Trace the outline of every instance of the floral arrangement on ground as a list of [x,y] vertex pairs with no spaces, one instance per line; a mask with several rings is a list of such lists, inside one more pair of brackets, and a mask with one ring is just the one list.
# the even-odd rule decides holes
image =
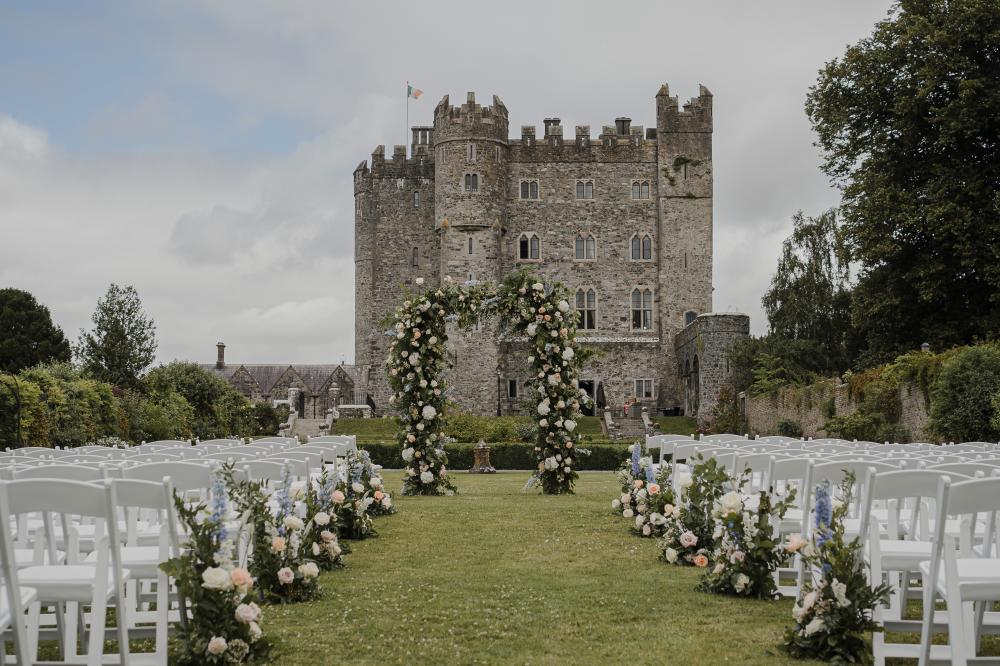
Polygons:
[[722,466],[713,458],[703,459],[698,455],[694,460],[689,472],[680,469],[680,465],[674,465],[670,481],[677,493],[676,501],[668,511],[664,510],[665,523],[662,530],[663,537],[658,542],[662,559],[671,564],[696,566],[702,568],[707,567],[715,547],[716,524],[713,513],[719,500],[731,486],[742,487],[743,479],[733,480]]

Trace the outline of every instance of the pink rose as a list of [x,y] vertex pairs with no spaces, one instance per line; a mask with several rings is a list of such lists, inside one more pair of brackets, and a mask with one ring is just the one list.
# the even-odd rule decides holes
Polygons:
[[214,636],[209,642],[207,648],[207,652],[213,655],[221,655],[227,650],[227,640],[223,637]]
[[630,504],[631,500],[631,496],[627,493],[623,493],[620,498],[621,503],[624,504]]
[[642,534],[645,536],[649,536],[651,533],[651,528],[649,524],[645,524],[642,529]]
[[286,542],[284,538],[280,536],[275,536],[272,540],[271,544],[271,548],[273,552],[278,553],[283,552],[286,548]]
[[790,535],[785,546],[786,552],[795,553],[806,544],[806,540],[800,534],[796,533]]
[[649,493],[653,494],[661,492],[660,491],[660,486],[657,484],[653,483],[648,486],[648,489]]
[[725,565],[719,561],[714,568],[713,573],[717,575],[722,573],[725,569]]
[[698,538],[692,531],[686,531],[680,535],[679,540],[682,546],[687,548],[695,546],[698,542]]
[[734,564],[743,562],[745,559],[745,554],[741,551],[735,551],[731,556],[730,560]]
[[338,504],[344,502],[345,496],[343,492],[339,490],[334,490],[331,496],[333,501]]
[[247,624],[257,620],[257,614],[251,606],[247,604],[239,604],[235,611],[235,616],[236,620],[242,623]]
[[376,491],[374,494],[374,499],[377,501],[381,501],[381,500],[384,495],[381,491]]
[[291,584],[294,580],[294,572],[288,567],[280,568],[277,574],[280,583],[287,585]]
[[242,588],[250,588],[253,584],[253,579],[250,573],[245,568],[235,568],[230,573],[231,582],[235,587]]
[[328,530],[324,530],[319,534],[322,540],[327,543],[334,541],[336,537],[335,534]]
[[634,488],[638,489],[642,487],[644,483],[641,479],[637,479],[633,481]]

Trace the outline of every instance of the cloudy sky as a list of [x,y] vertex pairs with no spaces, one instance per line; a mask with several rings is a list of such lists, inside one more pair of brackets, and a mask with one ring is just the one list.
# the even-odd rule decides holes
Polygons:
[[695,95],[701,82],[715,94],[715,309],[748,312],[758,333],[767,327],[759,306],[794,211],[818,212],[838,202],[822,173],[802,102],[821,65],[867,34],[889,9],[888,0],[717,2],[477,2],[183,1],[145,2],[6,2],[0,5],[0,285],[27,289],[51,308],[55,321],[75,340],[110,281],[135,285],[158,327],[160,359],[214,360],[214,342],[224,339],[230,360],[264,362],[351,362],[353,355],[353,168],[378,145],[404,142],[404,83],[408,79],[427,94],[410,107],[411,124],[429,124],[434,104],[446,93],[461,100],[472,89],[484,100],[497,93],[510,109],[512,129],[558,115],[566,126],[589,124],[594,132],[622,114],[645,126],[654,126],[654,95],[663,81],[683,100]]

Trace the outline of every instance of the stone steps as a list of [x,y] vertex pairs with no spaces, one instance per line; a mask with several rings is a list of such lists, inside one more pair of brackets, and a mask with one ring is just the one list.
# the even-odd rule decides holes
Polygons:
[[615,439],[631,439],[644,438],[647,433],[645,426],[641,418],[618,418],[613,420],[616,427]]
[[307,437],[318,436],[320,433],[320,426],[324,425],[325,421],[324,419],[304,419],[300,418],[296,420],[293,432],[293,436],[303,436]]

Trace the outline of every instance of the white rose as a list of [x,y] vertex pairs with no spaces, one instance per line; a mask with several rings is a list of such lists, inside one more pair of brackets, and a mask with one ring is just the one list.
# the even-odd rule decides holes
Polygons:
[[437,414],[436,410],[433,406],[429,405],[425,405],[422,410],[422,415],[424,420],[429,420],[434,418]]
[[626,518],[631,518],[634,516],[634,512],[629,508],[623,511],[623,517]]
[[635,517],[635,527],[638,529],[642,527],[642,526],[645,522],[645,517],[641,515],[639,515]]
[[737,592],[741,592],[745,590],[750,581],[749,577],[742,573],[737,575],[734,587]]
[[223,637],[213,636],[209,642],[207,648],[207,652],[214,655],[221,655],[227,650],[227,640]]
[[539,415],[544,416],[550,413],[550,407],[547,402],[543,402],[538,405],[537,411]]
[[667,548],[665,551],[665,557],[666,561],[672,564],[676,563],[678,558],[678,554],[676,550],[672,548]]
[[402,454],[404,461],[408,463],[408,462],[412,461],[414,454],[414,448],[408,447],[403,449]]
[[356,493],[360,493],[364,491],[364,485],[359,482],[353,482],[351,488],[352,486],[352,490]]
[[299,518],[295,516],[285,516],[283,523],[286,529],[293,530],[298,530],[303,529],[304,525],[303,521]]
[[552,338],[558,337],[559,333],[558,330],[552,329],[554,330],[550,331],[550,337],[554,337]]
[[561,381],[561,377],[559,373],[553,373],[548,376],[547,380],[550,385],[556,385]]
[[542,283],[535,283],[532,285],[532,289],[536,291],[541,291],[545,288],[544,287]]
[[693,484],[693,479],[689,473],[681,473],[679,480],[679,484],[680,488],[685,489],[690,488]]
[[851,601],[846,597],[847,587],[845,583],[841,582],[834,578],[831,587],[833,593],[840,607],[845,608],[851,605]]
[[[537,331],[537,325],[534,323],[530,323],[526,328],[526,332],[529,337],[534,337]],[[532,356],[529,360],[533,360]]]
[[419,277],[417,278],[416,278],[415,282],[418,286],[424,284],[424,278],[420,277]]
[[562,353],[562,358],[567,361],[574,359],[575,354],[574,350],[571,348],[566,348]]
[[721,508],[724,515],[742,512],[743,506],[742,498],[739,493],[735,491],[731,491],[723,496],[720,501]]
[[260,639],[264,635],[258,623],[256,622],[251,622],[249,625],[249,631],[251,642],[255,642]]
[[558,306],[559,311],[564,313],[568,311],[569,309],[569,304],[566,300],[563,300],[559,301]]
[[308,562],[301,564],[298,568],[298,570],[306,580],[316,578],[319,574],[318,566],[312,562]]
[[574,420],[570,419],[564,419],[563,426],[567,432],[572,432],[575,428],[577,424]]
[[420,474],[420,479],[422,483],[428,484],[434,482],[434,476],[432,472],[428,471],[425,471]]
[[548,425],[547,419],[543,419],[545,418],[539,420],[539,427],[546,428]]
[[822,630],[824,626],[823,618],[816,617],[808,623],[804,629],[804,635],[807,637],[812,635]]
[[613,500],[612,501],[612,508],[617,510],[621,507],[621,503],[619,499],[615,499]]
[[202,587],[215,590],[228,590],[232,588],[232,584],[230,574],[224,569],[217,567],[209,567],[203,572],[202,577],[203,582]]

